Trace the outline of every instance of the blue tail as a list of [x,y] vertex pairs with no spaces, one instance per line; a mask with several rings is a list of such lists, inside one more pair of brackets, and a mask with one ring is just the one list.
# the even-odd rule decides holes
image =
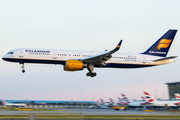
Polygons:
[[166,57],[167,54],[171,45],[176,34],[177,30],[173,30],[171,29],[169,30],[159,39],[146,51],[143,53],[141,54],[155,55],[155,56]]

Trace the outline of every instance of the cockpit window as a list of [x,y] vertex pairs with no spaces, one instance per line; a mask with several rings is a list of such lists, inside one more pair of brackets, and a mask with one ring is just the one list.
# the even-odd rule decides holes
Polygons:
[[6,54],[13,54],[15,52],[9,52]]

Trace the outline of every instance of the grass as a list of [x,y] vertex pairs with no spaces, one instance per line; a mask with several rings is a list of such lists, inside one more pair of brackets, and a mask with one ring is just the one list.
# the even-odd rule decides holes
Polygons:
[[0,119],[29,119],[29,115],[0,115]]
[[[40,115],[46,114],[53,115],[51,114],[56,115],[80,115],[80,113],[40,113],[36,112],[38,113],[34,113]],[[31,113],[18,113],[21,114],[33,114]]]
[[[137,119],[135,120],[140,119],[159,119],[157,120],[162,119],[180,119],[180,115],[84,115],[83,118],[86,119]],[[68,114],[70,115],[36,115],[36,119],[79,119],[81,118],[80,115],[74,115]],[[29,115],[0,115],[0,119],[28,119],[29,117]]]
[[[141,115],[84,115],[83,118],[86,119],[180,119],[180,116],[175,115],[173,116],[162,116],[161,114],[161,116]],[[37,117],[35,118],[40,119],[80,119],[80,115],[55,115],[51,116],[47,115],[37,115]]]

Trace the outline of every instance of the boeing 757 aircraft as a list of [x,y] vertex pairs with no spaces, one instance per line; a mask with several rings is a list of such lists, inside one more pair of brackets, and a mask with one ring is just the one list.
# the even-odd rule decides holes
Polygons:
[[[117,52],[120,48],[122,41],[122,40],[119,42],[115,49],[111,50],[112,51],[98,52],[91,52],[81,51],[65,50],[45,49],[27,48],[23,48],[15,49],[10,51],[5,55],[4,55],[2,59],[6,61],[12,62],[16,62],[22,64],[22,71],[24,74],[25,70],[24,67],[24,63],[32,63],[53,64],[60,64],[64,66],[64,70],[67,71],[76,71],[83,70],[83,68],[87,68],[89,72],[85,75],[93,77],[97,75],[94,71],[93,73],[94,67],[105,68],[140,68],[154,66],[166,64],[171,63],[175,61],[176,60],[172,59],[178,56],[174,56],[166,57],[166,56],[172,43],[177,31],[178,30],[174,30],[170,29],[148,49],[145,52],[137,54],[131,53],[117,53]],[[137,45],[141,45],[143,43],[139,44]]]

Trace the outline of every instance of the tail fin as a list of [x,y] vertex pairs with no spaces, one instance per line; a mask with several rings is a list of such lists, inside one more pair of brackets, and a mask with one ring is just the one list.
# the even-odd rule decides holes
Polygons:
[[166,57],[167,54],[171,45],[176,34],[177,30],[173,30],[171,29],[169,30],[159,39],[146,51],[143,53],[141,54],[155,55],[155,56]]
[[146,102],[151,102],[155,101],[154,97],[150,95],[150,93],[146,91],[144,91],[145,99],[146,97]]
[[109,105],[113,105],[114,103],[113,99],[112,98],[108,98],[110,99],[110,101]]
[[96,100],[97,104],[95,105],[100,105],[100,104],[99,100]]
[[142,100],[140,101],[143,101],[139,104],[143,105],[147,104],[146,99],[144,96],[141,96]]
[[175,96],[176,100],[180,101],[180,94],[176,93],[175,92]]
[[142,101],[146,101],[146,99],[143,95],[142,97],[141,95]]
[[8,103],[4,100],[2,100],[2,104],[4,105]]
[[104,104],[104,101],[101,97],[100,102],[99,104],[102,105]]
[[117,102],[118,105],[123,104],[122,98],[120,97],[118,97],[118,104]]
[[121,93],[124,104],[123,102],[124,106],[125,105],[130,103],[129,99],[126,97],[124,93]]
[[174,94],[177,101],[177,102],[173,104],[178,105],[180,104],[180,94],[176,93]]

